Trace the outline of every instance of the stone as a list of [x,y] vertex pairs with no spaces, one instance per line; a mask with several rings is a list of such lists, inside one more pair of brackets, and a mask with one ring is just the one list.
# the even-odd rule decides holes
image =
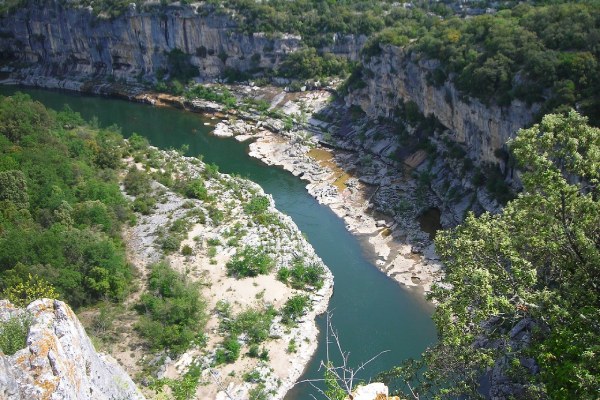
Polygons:
[[[34,318],[27,337],[27,346],[10,357],[0,353],[0,398],[9,400],[26,399],[55,399],[76,400],[85,399],[106,400],[120,398],[139,400],[145,399],[132,380],[119,364],[111,357],[105,354],[96,352],[82,325],[68,305],[58,300],[42,299],[33,302],[27,308],[27,312]],[[0,314],[2,321],[17,315],[23,314],[26,310],[16,308],[7,301],[0,301]]]
[[491,105],[487,106],[476,99],[470,98],[468,102],[464,101],[462,96],[452,83],[447,82],[439,87],[435,87],[429,83],[428,77],[438,64],[436,60],[423,59],[419,61],[403,48],[390,45],[383,45],[379,56],[371,57],[369,61],[363,61],[364,67],[373,73],[373,78],[366,80],[367,87],[349,92],[345,99],[347,106],[357,105],[361,107],[371,119],[392,117],[400,102],[414,101],[424,115],[432,114],[446,127],[451,131],[453,140],[466,146],[468,154],[476,161],[498,163],[494,152],[505,144],[509,138],[513,137],[519,129],[532,123],[534,117],[540,108],[539,104],[528,106],[524,102],[516,100],[506,107]]

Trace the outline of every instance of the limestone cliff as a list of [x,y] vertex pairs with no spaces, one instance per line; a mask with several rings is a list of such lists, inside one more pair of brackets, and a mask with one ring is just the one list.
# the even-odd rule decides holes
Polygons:
[[501,148],[519,129],[532,123],[535,114],[540,108],[536,106],[529,107],[523,102],[515,100],[508,106],[486,105],[476,99],[464,97],[449,81],[438,87],[433,85],[429,76],[439,65],[437,61],[419,58],[415,53],[409,53],[405,49],[389,45],[381,45],[381,54],[363,61],[365,87],[350,92],[346,99],[347,105],[358,105],[372,118],[382,117],[392,118],[399,104],[412,100],[424,115],[432,114],[453,133],[455,141],[465,145],[469,155],[476,161],[496,163],[500,161],[494,154],[495,150]]
[[109,356],[96,352],[83,327],[69,306],[59,300],[41,299],[30,304],[26,310],[16,308],[6,300],[0,301],[0,321],[28,312],[32,317],[33,321],[27,337],[27,346],[10,357],[0,353],[0,398],[9,400],[24,399],[71,399],[75,400],[88,399],[144,399],[126,372]]
[[[101,78],[111,76],[117,79],[153,78],[156,73],[167,66],[167,54],[176,48],[191,56],[191,62],[202,78],[217,78],[228,68],[245,71],[258,68],[273,69],[286,55],[302,46],[302,39],[298,36],[281,34],[269,37],[261,33],[246,34],[238,31],[236,22],[223,10],[209,11],[194,6],[158,5],[148,9],[140,10],[132,3],[128,11],[119,17],[109,18],[95,15],[91,8],[65,8],[60,1],[46,1],[43,6],[31,3],[10,15],[0,18],[0,54],[5,63],[29,74],[57,77]],[[336,35],[332,45],[325,50],[355,59],[366,37],[353,35],[341,36]]]

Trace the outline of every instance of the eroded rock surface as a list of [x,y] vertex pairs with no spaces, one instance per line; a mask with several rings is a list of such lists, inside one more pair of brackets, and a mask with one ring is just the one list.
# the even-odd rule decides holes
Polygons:
[[27,338],[27,346],[11,356],[0,354],[0,398],[9,400],[26,399],[71,399],[75,400],[90,399],[144,399],[132,380],[116,361],[106,354],[97,353],[79,320],[67,304],[58,300],[40,299],[30,304],[26,310],[17,308],[5,300],[0,301],[0,320],[4,321],[10,318],[28,313],[33,320]]

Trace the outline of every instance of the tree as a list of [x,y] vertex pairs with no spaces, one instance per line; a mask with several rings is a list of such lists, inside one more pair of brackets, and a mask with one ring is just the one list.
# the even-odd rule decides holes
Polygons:
[[0,201],[6,200],[11,201],[19,208],[27,208],[29,204],[28,203],[27,185],[25,176],[21,170],[11,170],[9,171],[0,171]]
[[[510,146],[522,170],[523,192],[498,215],[484,214],[478,218],[471,214],[460,227],[440,233],[436,239],[437,249],[446,266],[446,277],[432,292],[431,298],[439,303],[434,315],[440,338],[439,344],[425,354],[423,364],[428,368],[421,377],[414,374],[422,364],[413,362],[408,381],[423,392],[430,390],[445,398],[461,395],[478,396],[480,377],[494,369],[495,376],[509,379],[508,392],[499,393],[492,377],[492,395],[521,398],[596,399],[600,378],[598,338],[600,334],[600,299],[598,287],[600,280],[600,130],[589,126],[586,119],[572,110],[567,115],[546,115],[540,124],[520,131]],[[390,373],[395,378],[408,377],[406,365]]]

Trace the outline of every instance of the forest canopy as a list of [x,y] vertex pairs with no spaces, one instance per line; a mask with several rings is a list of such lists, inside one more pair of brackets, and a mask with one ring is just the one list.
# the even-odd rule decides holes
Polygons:
[[126,295],[132,274],[125,258],[124,246],[120,234],[120,226],[130,217],[129,204],[119,189],[117,173],[121,163],[123,139],[115,129],[98,129],[86,125],[78,114],[67,108],[55,113],[22,93],[9,97],[0,97],[0,292],[26,284],[31,276],[38,277],[52,285],[61,297],[76,308],[102,299],[121,299]]

